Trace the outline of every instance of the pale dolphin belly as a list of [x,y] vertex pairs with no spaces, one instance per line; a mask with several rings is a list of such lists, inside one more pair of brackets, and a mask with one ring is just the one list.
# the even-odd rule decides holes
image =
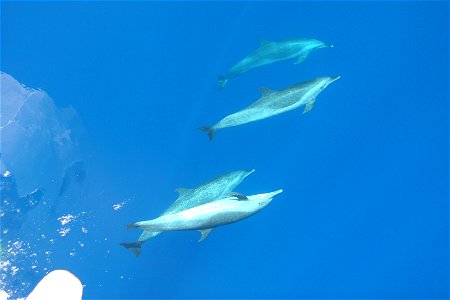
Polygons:
[[274,110],[269,108],[265,108],[263,109],[249,109],[243,110],[228,116],[224,118],[215,125],[214,128],[217,129],[231,127],[245,124],[259,120],[267,118],[278,113]]
[[195,230],[200,230],[213,228],[224,225],[236,222],[251,216],[254,212],[238,210],[226,210],[224,211],[218,211],[211,214],[209,213],[192,215],[183,212],[178,214],[163,216],[153,220],[135,223],[142,229],[149,231],[155,231],[159,232],[170,231]]

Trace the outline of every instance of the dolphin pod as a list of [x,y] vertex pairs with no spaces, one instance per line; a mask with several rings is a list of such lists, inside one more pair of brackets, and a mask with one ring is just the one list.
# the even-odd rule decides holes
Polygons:
[[219,76],[218,80],[219,82],[219,89],[223,89],[229,80],[238,76],[252,69],[276,62],[290,59],[297,58],[295,64],[299,64],[303,62],[312,51],[323,48],[332,47],[334,45],[329,45],[315,39],[293,39],[276,42],[262,39],[260,41],[260,47],[233,66],[225,76]]
[[210,140],[212,141],[215,135],[215,131],[219,129],[241,125],[270,117],[295,109],[305,104],[304,113],[309,112],[313,107],[317,96],[331,83],[340,78],[339,76],[336,77],[322,77],[312,80],[300,83],[277,92],[266,88],[261,89],[262,95],[260,99],[247,107],[233,114],[227,116],[211,127],[205,126],[198,128],[208,134]]
[[[163,212],[160,216],[163,216],[172,214],[220,199],[224,198],[236,188],[248,175],[252,174],[256,170],[253,169],[249,170],[239,170],[230,172],[212,179],[203,183],[194,189],[179,188],[175,190],[179,193],[179,196],[172,205]],[[130,243],[121,243],[121,245],[133,252],[137,256],[141,254],[141,247],[143,243],[161,233],[157,231],[148,232],[150,231],[143,231],[138,240],[138,241]]]
[[[127,228],[139,228],[143,231],[138,240],[132,243],[122,243],[120,244],[137,255],[141,254],[141,247],[144,242],[162,232],[189,230],[199,230],[202,235],[199,241],[203,241],[214,228],[237,222],[252,216],[264,208],[272,201],[273,197],[281,193],[281,189],[273,192],[247,196],[232,191],[254,170],[240,170],[225,174],[202,184],[193,189],[177,189],[179,196],[174,203],[157,218],[146,221],[141,221],[129,224]],[[216,130],[224,128],[237,126],[268,118],[300,107],[305,106],[303,113],[311,111],[318,95],[330,84],[340,78],[340,75],[335,77],[322,77],[302,82],[278,91],[261,88],[261,97],[252,104],[239,111],[225,117],[212,126],[205,126],[198,128],[206,133],[212,142],[214,138]],[[228,81],[252,69],[279,61],[297,58],[295,64],[302,63],[312,51],[333,46],[315,39],[293,39],[276,42],[272,42],[265,40],[260,40],[260,47],[233,66],[226,75],[219,77],[219,88],[223,89]]]
[[196,230],[200,231],[202,235],[199,242],[204,240],[214,228],[225,225],[237,222],[247,218],[255,214],[264,208],[272,201],[273,197],[281,193],[282,189],[273,192],[249,196],[242,200],[236,197],[230,197],[208,203],[185,210],[177,213],[165,215],[152,220],[136,222],[128,225],[128,228],[139,228],[151,232],[191,230]]

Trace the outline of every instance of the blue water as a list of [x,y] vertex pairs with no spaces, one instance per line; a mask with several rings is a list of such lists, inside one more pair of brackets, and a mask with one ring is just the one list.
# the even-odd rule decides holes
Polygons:
[[[48,269],[29,279],[34,285],[48,270],[60,268],[71,270],[85,285],[85,298],[211,298],[215,297],[300,298],[449,298],[449,55],[448,2],[85,2],[1,2],[1,69],[29,87],[42,89],[61,107],[71,106],[76,109],[87,134],[86,180],[82,199],[68,198],[66,213],[78,214],[87,234],[75,229],[67,237],[59,237],[53,246]],[[166,233],[145,243],[141,257],[137,257],[119,246],[120,242],[136,240],[140,232],[125,229],[128,223],[156,217],[176,199],[175,187],[195,187],[209,179],[233,170],[256,169],[238,188],[240,193],[253,194],[285,189],[266,209],[245,221],[216,229],[203,243],[197,243],[199,232]],[[259,99],[259,87],[279,89],[316,77],[338,75],[342,77],[320,94],[312,111],[302,116],[301,109],[255,123],[218,131],[213,143],[197,127],[211,124]],[[258,47],[258,38],[276,41],[309,36],[333,44],[334,48],[316,50],[299,66],[286,61],[255,69],[231,81],[223,91],[217,91],[217,77]],[[122,209],[115,211],[111,205],[126,202]],[[58,223],[55,219],[49,230],[56,230]]]

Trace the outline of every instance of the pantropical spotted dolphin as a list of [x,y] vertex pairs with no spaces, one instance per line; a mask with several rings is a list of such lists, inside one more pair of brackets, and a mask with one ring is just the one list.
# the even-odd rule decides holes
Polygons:
[[[184,210],[224,198],[231,192],[249,175],[256,170],[252,169],[250,170],[241,170],[230,172],[204,183],[193,189],[189,189],[179,188],[175,190],[179,193],[179,196],[171,206],[160,215],[162,216],[177,213]],[[153,232],[143,231],[137,242],[129,243],[122,243],[120,244],[137,255],[140,255],[141,251],[141,247],[144,242],[153,237],[157,236],[161,232]]]
[[261,88],[262,97],[249,106],[233,114],[227,116],[211,127],[205,126],[198,128],[207,133],[212,142],[216,130],[218,129],[241,125],[273,116],[295,109],[303,105],[306,106],[303,113],[309,112],[313,107],[317,96],[331,83],[340,78],[339,76],[336,77],[322,77],[312,80],[300,83],[277,92],[266,88]]
[[329,47],[333,47],[333,45],[329,45],[315,39],[292,39],[276,42],[264,40],[260,40],[260,47],[252,53],[233,66],[225,76],[219,76],[218,80],[219,82],[219,89],[223,89],[229,80],[252,69],[279,61],[297,58],[295,65],[303,62],[311,52],[317,49]]
[[150,232],[154,231],[159,232],[189,230],[196,230],[201,231],[202,235],[199,241],[203,241],[214,228],[243,220],[255,214],[267,206],[272,200],[274,196],[279,194],[283,191],[281,189],[276,191],[268,193],[248,196],[246,200],[240,200],[234,197],[230,197],[205,204],[176,213],[162,216],[152,220],[133,223],[128,225],[128,228],[139,228]]

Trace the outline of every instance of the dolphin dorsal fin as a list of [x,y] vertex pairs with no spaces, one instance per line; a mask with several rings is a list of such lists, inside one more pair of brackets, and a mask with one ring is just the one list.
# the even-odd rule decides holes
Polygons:
[[272,42],[265,39],[261,39],[261,37],[258,41],[260,45],[260,46],[264,46],[272,43]]
[[186,188],[176,188],[175,191],[181,196],[186,193],[190,191],[190,189]]
[[266,96],[271,94],[275,92],[274,90],[264,87],[262,87],[261,86],[260,91],[262,95],[262,96]]
[[239,200],[248,200],[247,196],[244,195],[240,193],[236,192],[231,192],[227,194],[232,197],[236,197]]
[[207,238],[207,237],[213,229],[212,228],[210,229],[198,230],[200,231],[202,235],[200,239],[199,238],[198,242],[201,242]]

